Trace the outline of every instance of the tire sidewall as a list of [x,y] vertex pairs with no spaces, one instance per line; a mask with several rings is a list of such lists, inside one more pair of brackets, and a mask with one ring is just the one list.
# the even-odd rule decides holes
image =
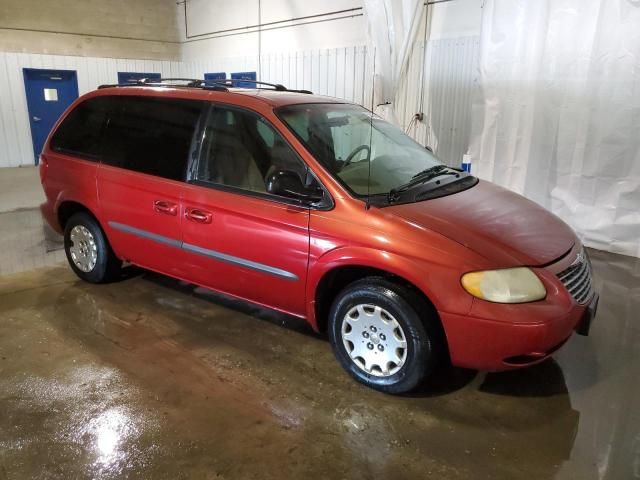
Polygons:
[[[67,222],[65,226],[64,237],[64,249],[70,266],[76,275],[87,282],[94,283],[99,283],[103,281],[106,275],[108,265],[109,247],[107,243],[103,232],[96,220],[86,213],[76,213]],[[70,250],[71,243],[70,236],[72,229],[80,224],[88,229],[92,235],[96,244],[97,254],[96,264],[91,271],[85,272],[81,270],[76,266],[71,257]]]
[[[402,393],[410,391],[419,385],[429,372],[433,355],[433,340],[428,336],[420,317],[414,306],[393,289],[382,285],[371,284],[348,287],[338,296],[331,309],[329,318],[330,324],[329,333],[334,352],[341,365],[357,380],[372,388],[389,393]],[[404,365],[396,374],[386,377],[379,377],[365,372],[351,359],[343,343],[342,336],[342,321],[349,310],[359,304],[370,304],[380,306],[393,315],[403,329],[407,342],[407,357]]]

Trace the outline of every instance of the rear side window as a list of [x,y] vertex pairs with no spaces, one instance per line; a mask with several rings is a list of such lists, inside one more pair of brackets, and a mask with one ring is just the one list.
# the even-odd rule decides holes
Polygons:
[[96,160],[100,159],[100,144],[110,102],[108,97],[96,97],[85,101],[72,110],[63,121],[51,138],[50,147],[53,151],[75,155],[89,159]]
[[191,145],[196,125],[202,110],[203,103],[198,101],[152,97],[140,97],[122,96],[112,97],[113,107],[105,133],[102,146],[102,161],[106,164],[174,180],[184,180]]

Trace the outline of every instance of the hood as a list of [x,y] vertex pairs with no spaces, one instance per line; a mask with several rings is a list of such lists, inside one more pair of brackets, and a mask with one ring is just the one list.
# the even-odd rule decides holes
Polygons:
[[388,212],[399,216],[411,223],[430,229],[473,250],[490,261],[496,263],[496,268],[522,265],[535,266],[547,264],[557,259],[569,251],[577,240],[576,235],[563,221],[537,204],[520,195],[486,181],[480,181],[477,185],[467,190],[443,197],[424,201],[387,207]]

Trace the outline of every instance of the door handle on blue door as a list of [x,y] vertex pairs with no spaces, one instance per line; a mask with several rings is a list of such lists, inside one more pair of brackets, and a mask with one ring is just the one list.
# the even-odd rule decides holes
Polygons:
[[207,224],[211,223],[212,219],[212,215],[210,212],[198,209],[192,208],[187,208],[185,212],[185,217],[189,220],[193,221],[197,223]]
[[31,118],[33,119],[33,121],[37,122],[41,121],[41,118],[36,116],[35,116]]

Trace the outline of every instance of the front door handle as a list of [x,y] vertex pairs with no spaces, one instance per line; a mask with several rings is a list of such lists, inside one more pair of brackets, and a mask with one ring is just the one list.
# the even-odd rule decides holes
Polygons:
[[185,212],[185,217],[189,220],[199,223],[208,224],[212,222],[212,215],[210,212],[198,209],[192,208],[187,208]]
[[168,214],[166,215],[176,216],[178,211],[178,205],[174,203],[162,200],[156,200],[154,203],[154,210],[159,213]]

